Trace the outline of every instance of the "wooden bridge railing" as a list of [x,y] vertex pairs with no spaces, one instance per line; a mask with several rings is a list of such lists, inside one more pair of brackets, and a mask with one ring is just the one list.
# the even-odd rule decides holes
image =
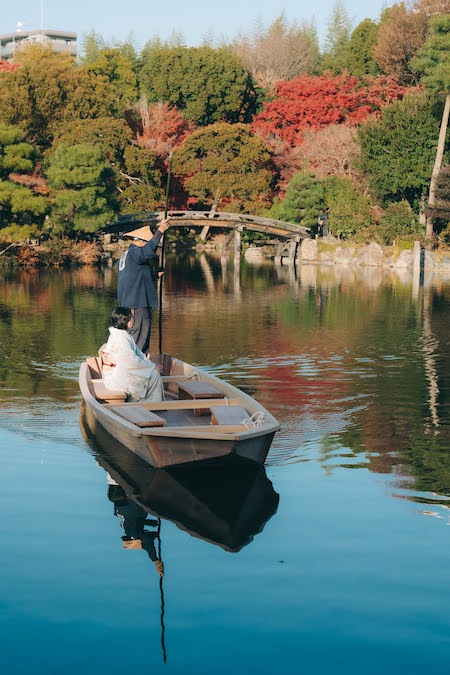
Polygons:
[[[204,238],[206,234],[205,228],[222,228],[241,231],[246,230],[267,234],[280,238],[299,241],[311,237],[311,229],[295,224],[259,216],[212,211],[169,211],[172,227],[204,227]],[[121,216],[116,223],[109,225],[105,231],[125,234],[141,225],[155,223],[163,216],[163,212],[146,212]]]

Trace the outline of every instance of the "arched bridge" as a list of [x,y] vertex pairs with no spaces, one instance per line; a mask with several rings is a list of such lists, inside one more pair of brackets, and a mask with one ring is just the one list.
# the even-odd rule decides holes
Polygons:
[[[299,225],[278,220],[245,214],[240,214],[212,211],[169,211],[171,219],[171,227],[178,227],[201,228],[201,238],[205,241],[211,228],[229,230],[231,235],[225,246],[234,243],[234,253],[235,259],[239,258],[241,247],[241,233],[245,230],[273,236],[277,240],[282,240],[277,245],[275,259],[281,261],[282,258],[287,258],[289,264],[293,264],[295,260],[299,243],[304,239],[312,236],[310,229]],[[117,222],[110,225],[103,231],[107,233],[126,234],[144,225],[155,225],[164,216],[164,212],[145,212],[141,213],[125,215],[120,217]]]

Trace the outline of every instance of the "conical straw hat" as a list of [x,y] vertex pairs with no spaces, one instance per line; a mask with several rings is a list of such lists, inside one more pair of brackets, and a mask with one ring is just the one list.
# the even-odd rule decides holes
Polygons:
[[137,238],[145,241],[149,241],[153,236],[149,226],[144,226],[137,229],[126,233],[122,236],[125,238]]

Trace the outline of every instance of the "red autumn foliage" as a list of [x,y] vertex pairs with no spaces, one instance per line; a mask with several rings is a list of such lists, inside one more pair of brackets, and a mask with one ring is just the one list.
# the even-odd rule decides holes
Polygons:
[[19,64],[12,63],[8,61],[1,59],[0,60],[0,72],[3,71],[12,71],[19,67]]
[[366,121],[370,116],[379,114],[382,107],[402,98],[411,88],[399,85],[395,78],[383,76],[377,78],[369,77],[362,79],[347,73],[337,75],[327,72],[320,76],[303,75],[293,80],[279,83],[277,87],[277,94],[273,100],[265,104],[262,111],[253,119],[252,130],[265,138],[276,136],[280,137],[294,147],[302,143],[305,130],[317,130],[332,124],[343,124],[354,126]]
[[171,149],[181,144],[187,135],[193,131],[193,125],[186,120],[176,107],[167,102],[147,105],[145,100],[139,105],[140,121],[140,128],[136,134],[136,141],[138,146],[153,150],[158,156],[163,157],[167,156]]
[[19,185],[22,185],[31,189],[35,194],[39,194],[45,196],[49,196],[49,189],[46,181],[41,172],[41,165],[37,165],[32,174],[21,174],[13,172],[9,174],[8,179]]

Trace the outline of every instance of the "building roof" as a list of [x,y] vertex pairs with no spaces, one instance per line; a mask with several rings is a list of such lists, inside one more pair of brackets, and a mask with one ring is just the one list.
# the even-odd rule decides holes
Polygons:
[[2,35],[0,35],[0,43],[6,43],[23,39],[36,35],[42,34],[50,38],[61,38],[69,40],[77,40],[77,32],[70,32],[52,29],[42,29],[44,30],[18,31]]

